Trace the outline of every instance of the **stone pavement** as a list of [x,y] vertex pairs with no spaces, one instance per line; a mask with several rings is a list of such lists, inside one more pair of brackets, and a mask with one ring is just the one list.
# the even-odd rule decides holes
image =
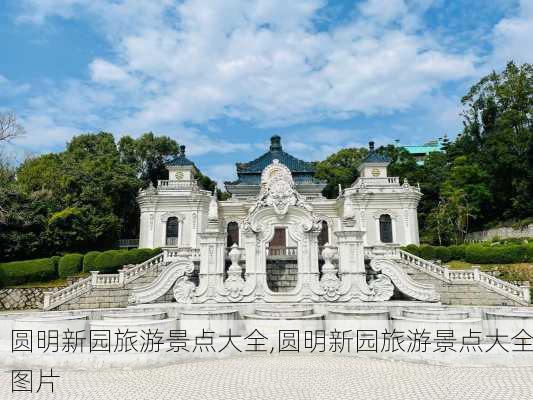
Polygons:
[[55,380],[55,393],[51,394],[47,386],[41,393],[11,393],[11,372],[0,372],[0,399],[129,399],[217,400],[260,399],[378,399],[382,400],[423,399],[477,399],[531,399],[533,392],[533,368],[522,367],[510,368],[486,368],[450,367],[351,357],[324,355],[307,356],[303,355],[285,356],[271,355],[200,361],[150,369],[121,369],[98,371],[59,371],[60,377]]

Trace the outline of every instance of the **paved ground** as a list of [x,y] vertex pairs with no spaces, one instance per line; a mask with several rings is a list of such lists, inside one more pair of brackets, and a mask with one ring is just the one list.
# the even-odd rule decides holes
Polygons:
[[56,381],[54,395],[45,387],[41,393],[11,393],[11,374],[0,372],[0,399],[144,399],[202,400],[245,399],[385,399],[403,400],[428,399],[432,400],[445,399],[511,399],[516,400],[533,398],[533,368],[456,368],[348,357],[324,356],[249,356],[241,358],[203,361],[143,370],[109,370],[98,372],[62,371]]

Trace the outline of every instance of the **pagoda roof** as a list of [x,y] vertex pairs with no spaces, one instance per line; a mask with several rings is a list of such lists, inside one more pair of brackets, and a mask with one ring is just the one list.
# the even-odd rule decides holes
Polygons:
[[278,135],[271,136],[271,143],[269,151],[257,158],[249,162],[243,163],[236,163],[237,173],[240,174],[257,174],[262,172],[264,168],[271,164],[276,158],[281,163],[288,167],[291,172],[298,173],[314,173],[315,169],[313,163],[308,162],[298,159],[282,150],[281,139]]
[[372,141],[370,142],[369,143],[369,152],[367,156],[362,162],[363,163],[389,163],[392,161],[391,158],[385,155],[379,153],[375,151],[374,146],[374,142]]
[[168,166],[195,166],[195,164],[185,156],[185,146],[181,144],[179,154],[175,156],[165,163],[167,167]]

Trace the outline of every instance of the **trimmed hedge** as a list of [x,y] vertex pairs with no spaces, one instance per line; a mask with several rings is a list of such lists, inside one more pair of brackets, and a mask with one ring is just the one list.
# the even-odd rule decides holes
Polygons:
[[96,266],[95,261],[97,257],[102,253],[98,251],[92,251],[87,253],[86,253],[83,259],[83,269],[82,267],[83,272],[89,272],[95,270]]
[[74,253],[70,253],[72,254],[67,254],[62,257],[59,262],[58,273],[59,277],[63,278],[74,275],[82,271],[82,264],[84,256],[82,254]]
[[483,244],[453,245],[448,247],[423,245],[419,246],[413,245],[409,245],[404,248],[406,251],[425,259],[432,260],[440,260],[443,262],[448,262],[453,260],[464,261],[475,264],[506,264],[528,262],[533,262],[533,243],[511,244],[495,244],[485,243]]
[[153,257],[161,252],[161,249],[143,249],[121,250],[111,250],[100,253],[94,260],[94,271],[99,271],[102,273],[115,273],[124,265],[141,263]]
[[57,278],[57,270],[56,266],[51,258],[45,258],[43,259],[38,259],[22,261],[17,261],[0,264],[0,283],[2,287],[18,285],[34,282],[42,282],[52,280]]
[[111,250],[103,252],[91,251],[84,255],[75,253],[71,254],[67,254],[62,257],[56,256],[48,258],[0,263],[0,287],[19,285],[34,282],[45,282],[61,277],[65,277],[76,274],[80,272],[99,271],[103,273],[113,273],[120,269],[123,265],[130,264],[139,264],[162,252],[160,248],[152,249],[145,249],[119,250]]

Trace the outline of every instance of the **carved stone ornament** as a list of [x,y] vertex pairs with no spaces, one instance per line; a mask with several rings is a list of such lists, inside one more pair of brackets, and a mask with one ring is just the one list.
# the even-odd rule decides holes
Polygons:
[[183,303],[187,304],[192,303],[195,289],[195,284],[189,280],[187,276],[183,276],[176,280],[174,285],[173,292],[174,297],[178,303]]
[[344,222],[346,226],[351,226],[355,225],[355,214],[352,201],[350,195],[347,195],[344,202],[343,216]]
[[211,196],[208,212],[208,220],[211,221],[218,221],[218,203],[215,195]]
[[370,300],[373,301],[384,301],[389,300],[392,296],[394,292],[394,286],[391,280],[388,276],[382,274],[378,274],[368,285],[371,291]]
[[276,158],[272,163],[263,170],[261,180],[261,189],[255,204],[250,210],[249,214],[253,214],[257,210],[264,207],[272,206],[278,216],[283,217],[287,213],[290,206],[294,206],[301,207],[309,211],[313,210],[295,189],[295,187],[290,170],[284,165],[279,162]]
[[337,275],[337,270],[336,266],[331,262],[337,252],[336,248],[326,243],[322,252],[322,255],[324,259],[324,264],[322,268],[322,277],[320,281],[320,286],[324,291],[324,295],[323,295],[326,300],[333,301],[337,299],[340,295],[339,290],[341,286],[341,282]]
[[224,287],[227,292],[227,296],[236,302],[242,298],[242,291],[244,287],[245,282],[241,275],[242,275],[242,269],[239,263],[242,253],[238,246],[234,243],[231,249],[228,254],[231,261],[231,265],[228,269],[228,276],[224,283]]

